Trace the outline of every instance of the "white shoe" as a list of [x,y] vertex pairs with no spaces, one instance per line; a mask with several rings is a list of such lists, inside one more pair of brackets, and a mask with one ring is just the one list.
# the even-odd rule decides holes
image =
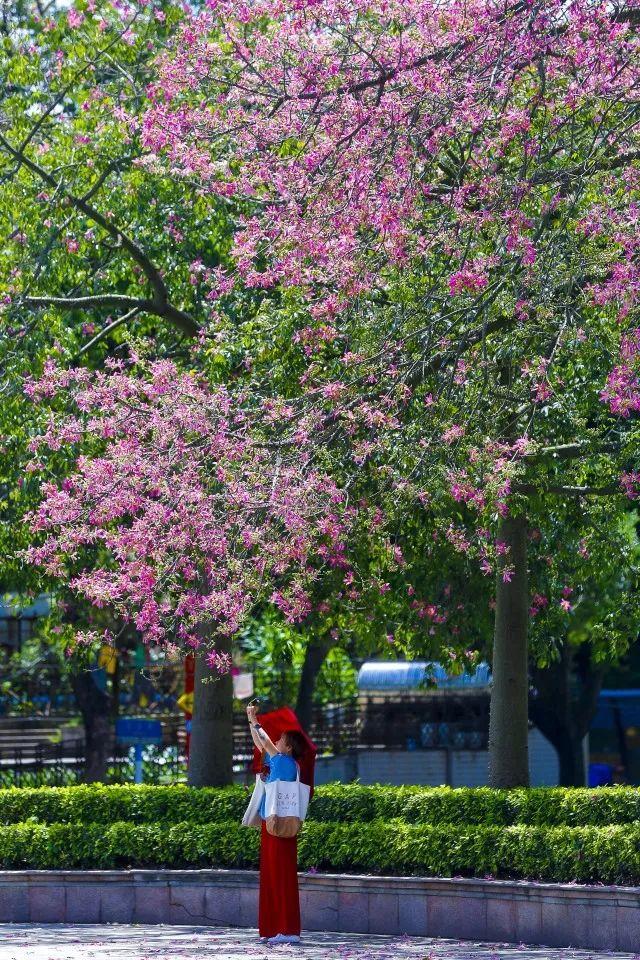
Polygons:
[[268,945],[289,944],[297,944],[301,943],[301,937],[298,935],[293,935],[277,934],[277,935],[267,940]]

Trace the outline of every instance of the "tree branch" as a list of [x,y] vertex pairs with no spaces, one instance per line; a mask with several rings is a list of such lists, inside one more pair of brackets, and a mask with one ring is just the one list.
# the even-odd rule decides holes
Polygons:
[[537,494],[543,494],[548,493],[553,495],[568,496],[624,496],[625,494],[620,485],[611,485],[600,488],[587,486],[554,485],[544,486],[538,486],[533,484],[523,483],[518,483],[513,485],[512,489],[514,493]]
[[532,453],[523,455],[523,459],[529,462],[535,462],[543,458],[550,456],[559,460],[566,460],[575,459],[592,454],[596,455],[608,453],[618,453],[621,445],[617,442],[603,443],[596,448],[592,448],[590,442],[577,442],[546,447]]
[[33,307],[56,306],[63,310],[88,309],[95,307],[126,307],[153,312],[153,301],[149,299],[141,299],[125,295],[113,294],[99,294],[80,297],[33,296],[26,296],[18,301],[22,304]]
[[421,382],[428,374],[437,372],[451,363],[457,361],[463,353],[480,343],[488,334],[507,329],[518,324],[519,320],[513,316],[501,316],[475,329],[461,338],[456,348],[438,355],[430,360],[417,365],[405,382],[410,386],[414,386]]
[[[86,200],[75,195],[38,164],[12,145],[4,135],[0,134],[0,143],[11,156],[55,190],[67,198],[72,205],[100,227],[126,250],[134,261],[139,265],[153,289],[154,295],[152,300],[143,302],[152,305],[152,310],[145,306],[149,312],[168,320],[188,335],[195,336],[199,329],[192,317],[169,302],[168,292],[159,270],[144,251],[129,237],[113,224]],[[134,298],[129,298],[130,305],[136,302]]]
[[104,338],[115,329],[134,317],[141,310],[137,305],[129,311],[118,318],[109,324],[79,350],[73,362],[75,362],[93,346]]

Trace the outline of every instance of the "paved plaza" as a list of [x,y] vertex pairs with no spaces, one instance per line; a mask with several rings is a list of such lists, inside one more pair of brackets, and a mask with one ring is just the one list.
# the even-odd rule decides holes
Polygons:
[[517,945],[464,943],[459,941],[349,934],[307,933],[301,946],[267,947],[258,942],[256,930],[180,926],[114,925],[44,925],[0,924],[0,960],[215,960],[262,960],[276,955],[297,957],[301,960],[450,960],[603,960],[608,957],[623,960],[640,960],[640,954],[602,952]]

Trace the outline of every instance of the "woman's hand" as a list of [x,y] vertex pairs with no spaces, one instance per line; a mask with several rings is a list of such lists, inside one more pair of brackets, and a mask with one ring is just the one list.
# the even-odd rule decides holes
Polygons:
[[249,705],[246,709],[248,719],[251,726],[250,733],[252,739],[255,745],[260,751],[265,752],[272,756],[277,753],[277,749],[263,728],[256,729],[257,723],[257,705]]

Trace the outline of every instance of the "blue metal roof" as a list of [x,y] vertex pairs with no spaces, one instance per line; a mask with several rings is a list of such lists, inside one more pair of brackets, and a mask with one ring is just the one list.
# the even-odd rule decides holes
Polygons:
[[599,698],[612,699],[640,699],[640,689],[602,689],[599,694]]
[[618,711],[620,720],[624,728],[635,727],[640,727],[640,689],[602,689],[599,695],[597,711],[591,724],[591,728],[600,730],[613,729],[616,725],[616,718],[614,714],[614,710]]
[[6,594],[0,600],[0,619],[10,619],[18,617],[28,619],[32,619],[37,617],[46,616],[50,613],[52,597],[48,594],[40,594],[31,604],[25,605],[20,604],[16,594]]
[[442,689],[485,688],[489,686],[491,678],[489,664],[481,663],[473,674],[465,672],[459,675],[448,674],[444,667],[439,663],[431,661],[416,662],[396,661],[370,661],[363,664],[359,671],[357,682],[359,690],[380,690],[385,691],[415,689],[426,685],[428,679],[435,683],[436,687]]

